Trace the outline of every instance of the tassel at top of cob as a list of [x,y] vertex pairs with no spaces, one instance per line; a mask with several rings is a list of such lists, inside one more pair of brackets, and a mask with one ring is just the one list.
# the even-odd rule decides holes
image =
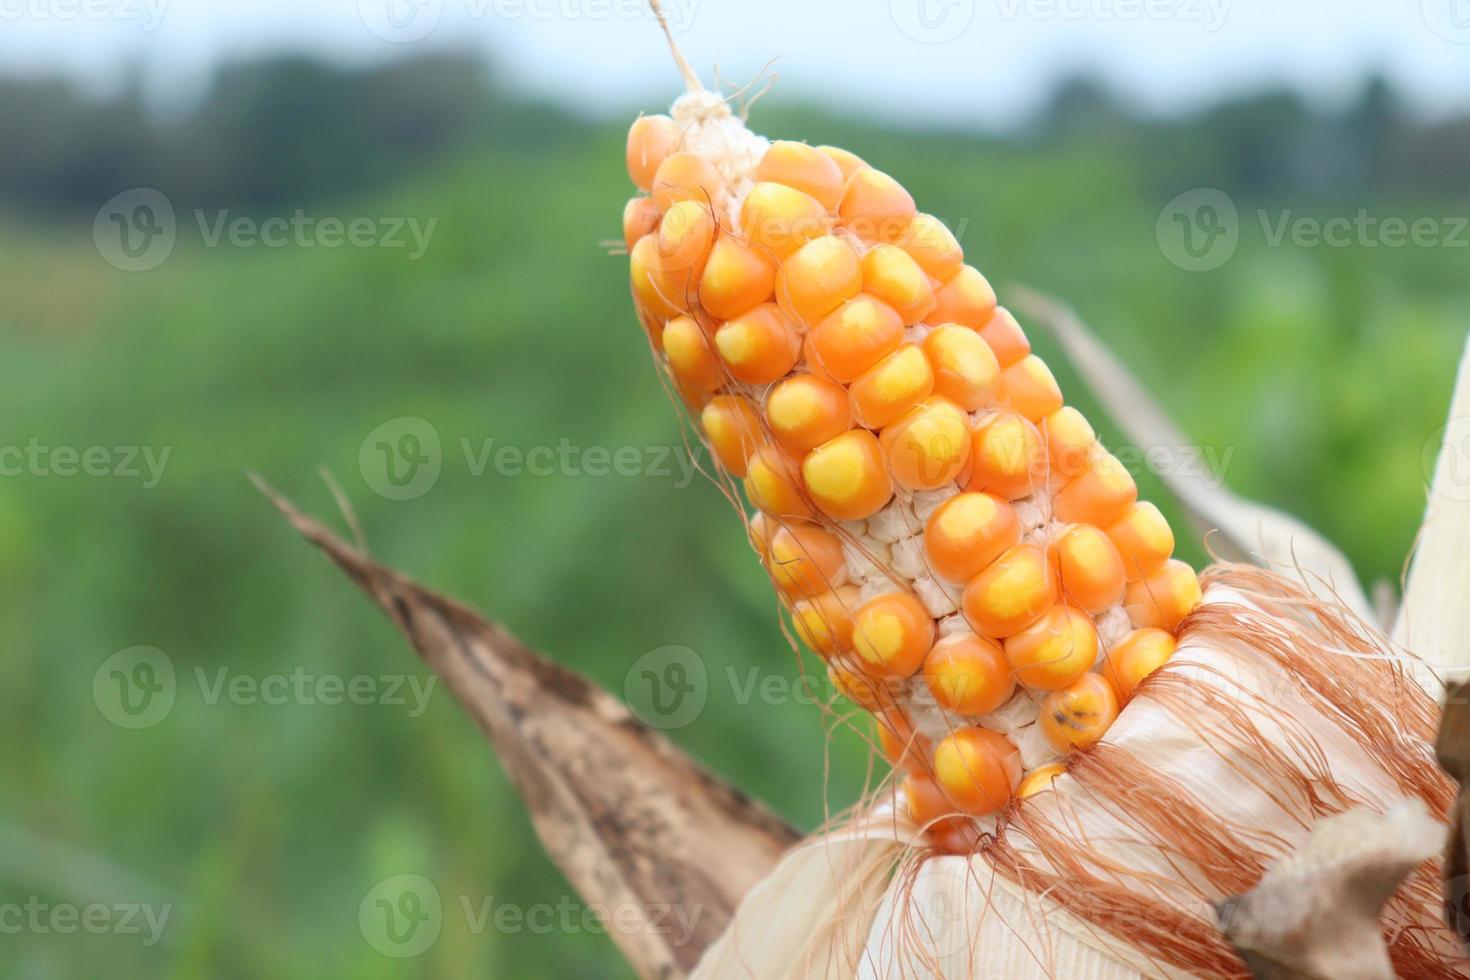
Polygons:
[[1052,374],[943,222],[922,212],[898,181],[845,150],[763,138],[751,132],[720,95],[705,88],[668,37],[688,89],[667,116],[641,116],[628,133],[627,170],[640,191],[623,212],[635,304],[658,360],[698,422],[733,500],[736,479],[757,513],[748,520],[751,537],[803,641],[826,662],[835,687],[876,716],[883,752],[905,775],[907,809],[942,848],[969,851],[986,822],[1064,773],[1067,756],[1097,743],[1142,680],[1171,657],[1178,627],[1201,597],[1194,571],[1172,558],[1174,535],[1155,507],[1141,501],[1128,471],[1100,446],[1086,419],[1064,403]]

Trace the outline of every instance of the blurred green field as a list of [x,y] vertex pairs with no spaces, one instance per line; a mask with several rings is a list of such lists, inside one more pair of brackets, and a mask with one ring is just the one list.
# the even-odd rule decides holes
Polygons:
[[[475,929],[461,902],[558,907],[572,891],[537,847],[517,799],[477,731],[441,689],[416,718],[407,706],[243,703],[209,696],[217,677],[425,675],[400,638],[339,573],[290,533],[244,477],[254,468],[314,513],[336,514],[317,467],[341,479],[377,555],[500,619],[531,644],[620,693],[630,664],[659,646],[688,646],[709,664],[712,691],[704,713],[671,736],[708,764],[806,829],[852,801],[866,778],[867,749],[852,735],[826,740],[821,712],[796,700],[741,697],[745,679],[798,676],[766,585],[725,502],[707,482],[666,475],[512,474],[474,463],[489,439],[495,447],[674,447],[682,438],[627,303],[624,260],[607,254],[625,197],[621,125],[570,123],[553,146],[462,148],[381,189],[304,202],[314,216],[438,219],[427,253],[413,262],[403,250],[205,247],[185,213],[176,252],[156,270],[128,275],[100,260],[88,214],[76,219],[13,217],[0,226],[0,380],[7,394],[3,446],[167,448],[161,480],[26,472],[0,478],[0,730],[0,901],[171,905],[162,939],[33,931],[0,935],[0,977],[626,977],[610,942],[594,930]],[[1067,298],[1131,364],[1198,443],[1226,461],[1231,487],[1301,515],[1345,548],[1367,580],[1397,578],[1423,505],[1424,447],[1441,424],[1470,309],[1470,248],[1272,247],[1254,213],[1422,217],[1466,215],[1470,200],[1450,194],[1302,200],[1237,191],[1208,158],[1173,161],[1173,184],[1160,184],[1136,143],[1096,133],[1044,145],[877,129],[779,104],[758,106],[753,122],[773,135],[842,143],[904,180],[925,208],[960,228],[968,255],[999,287],[1022,282]],[[1243,216],[1239,252],[1214,271],[1187,273],[1166,260],[1154,233],[1161,207],[1178,193],[1211,183],[1232,192]],[[376,883],[401,873],[427,876],[444,898],[443,935],[413,959],[385,958],[364,939],[358,908]],[[113,653],[142,644],[164,650],[178,674],[176,704],[158,725],[127,731],[102,715],[93,678]],[[401,416],[426,419],[443,443],[442,475],[427,494],[400,502],[375,493],[359,463],[365,438]],[[1073,401],[1097,419],[1096,403],[1053,349],[1040,341]]]

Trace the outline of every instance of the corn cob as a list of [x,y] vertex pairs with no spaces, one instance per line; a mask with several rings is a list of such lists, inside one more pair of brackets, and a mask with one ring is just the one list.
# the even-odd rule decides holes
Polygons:
[[1158,509],[1140,501],[1130,473],[1101,446],[1085,417],[1067,405],[1049,369],[943,222],[921,211],[898,181],[842,149],[757,137],[718,95],[703,90],[680,58],[690,89],[665,116],[640,117],[627,135],[627,170],[640,192],[623,210],[634,303],[657,359],[692,412],[723,475],[744,485],[752,540],[803,642],[825,661],[836,690],[876,715],[882,750],[904,775],[907,806],[939,846],[963,850],[975,839],[963,827],[1050,786],[1070,755],[1097,742],[1145,678],[1169,659],[1181,621],[1201,600],[1195,572],[1172,557],[1174,536]]

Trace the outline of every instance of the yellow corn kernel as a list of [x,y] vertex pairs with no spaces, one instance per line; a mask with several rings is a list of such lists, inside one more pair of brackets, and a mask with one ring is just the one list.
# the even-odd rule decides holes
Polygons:
[[927,773],[933,750],[931,741],[917,732],[908,718],[901,709],[893,708],[877,713],[875,726],[880,750],[891,766],[912,773]]
[[892,306],[898,312],[904,324],[918,324],[934,309],[936,302],[929,278],[909,254],[895,245],[881,244],[873,247],[862,257],[862,289]]
[[658,229],[661,213],[651,197],[633,197],[626,203],[623,215],[623,229],[625,244],[631,250],[638,240],[647,235],[653,233]]
[[989,404],[994,396],[999,375],[999,366],[991,349],[974,331],[957,324],[945,324],[936,327],[925,337],[922,346],[934,372],[934,392],[953,402],[965,411],[975,411]]
[[1172,555],[1175,543],[1173,532],[1165,518],[1151,502],[1137,502],[1122,517],[1105,530],[1121,555],[1128,580],[1132,581],[1155,574]]
[[797,466],[784,452],[769,444],[760,449],[750,458],[744,484],[745,494],[750,503],[773,517],[791,517],[810,518],[815,515],[801,491]]
[[974,716],[988,714],[1003,705],[1014,693],[1015,683],[1009,663],[1001,647],[995,642],[972,633],[955,633],[940,639],[931,649],[925,659],[923,669],[925,681],[935,700],[942,707],[959,715]]
[[901,318],[892,308],[874,297],[863,294],[848,301],[820,321],[811,331],[807,339],[807,357],[813,368],[842,383],[849,383],[897,348],[903,342],[904,330]]
[[1035,624],[1055,605],[1058,595],[1056,575],[1043,549],[1033,544],[1020,544],[1011,548],[967,584],[962,595],[962,608],[968,623],[979,634],[992,638],[1010,637]]
[[841,199],[845,182],[842,170],[833,158],[806,144],[792,141],[774,141],[754,170],[753,179],[758,182],[776,182],[802,191],[818,201],[828,211],[835,211]]
[[1080,611],[1058,604],[1049,609],[1033,624],[1005,639],[1004,647],[1007,657],[1020,682],[1030,687],[1053,691],[1069,687],[1091,668],[1096,660],[1098,641],[1096,630],[1090,618]]
[[1177,640],[1172,634],[1156,628],[1143,628],[1132,632],[1108,652],[1101,671],[1113,686],[1120,702],[1125,703],[1131,700],[1139,684],[1166,663],[1172,656],[1177,646]]
[[853,429],[817,447],[802,462],[801,473],[812,500],[821,511],[836,521],[863,520],[882,509],[892,497],[893,489],[878,441],[871,433],[861,429]]
[[697,299],[697,285],[716,235],[716,222],[708,206],[698,202],[687,200],[675,203],[664,215],[658,233],[660,284],[667,298],[683,312],[692,313]]
[[836,690],[850,701],[872,712],[877,712],[895,705],[897,696],[901,693],[900,684],[907,684],[903,681],[870,673],[857,657],[851,654],[843,654],[828,660],[828,678]]
[[943,398],[931,397],[882,430],[880,440],[893,480],[908,490],[935,490],[953,483],[963,472],[971,451],[967,416],[957,406]]
[[629,129],[626,147],[626,162],[629,175],[633,182],[640,190],[649,191],[653,184],[658,168],[675,148],[680,140],[676,124],[670,117],[662,115],[651,115],[637,118]]
[[963,264],[963,251],[953,234],[943,222],[929,214],[919,213],[914,218],[896,243],[908,253],[928,276],[941,283],[948,281],[958,272]]
[[664,320],[677,314],[679,310],[663,281],[656,232],[637,240],[629,254],[630,280],[634,298],[641,312],[659,320]]
[[851,646],[852,632],[852,614],[859,606],[859,590],[856,586],[846,585],[831,591],[796,601],[791,608],[793,625],[798,636],[806,645],[824,659],[829,660]]
[[934,639],[934,622],[927,610],[917,598],[907,593],[889,593],[873,598],[854,613],[852,642],[853,650],[866,673],[872,676],[899,678],[912,677],[921,667]]
[[918,345],[907,344],[890,354],[852,382],[849,390],[854,417],[862,425],[871,429],[879,429],[897,420],[931,393],[934,381],[932,368]]
[[935,779],[949,800],[969,814],[983,815],[998,811],[1009,803],[1020,778],[1020,763],[1018,749],[1002,734],[981,728],[968,728],[957,731],[939,743],[935,750]]
[[776,526],[769,516],[762,512],[757,511],[746,520],[747,537],[756,553],[764,562],[769,550],[770,539],[775,530]]
[[1001,371],[995,399],[996,407],[1012,409],[1034,423],[1063,408],[1062,394],[1049,368],[1038,356],[1030,355]]
[[1000,366],[1006,368],[1022,360],[1030,354],[1031,346],[1022,329],[1010,311],[1002,307],[998,307],[979,330],[980,335],[992,349]]
[[848,392],[840,384],[809,374],[798,374],[781,381],[772,388],[766,400],[765,409],[767,421],[776,440],[789,449],[800,452],[809,451],[849,430],[852,422]]
[[808,326],[816,323],[862,291],[863,281],[861,262],[854,248],[846,241],[835,236],[827,235],[808,242],[795,251],[782,265],[776,281],[777,302],[799,322]]
[[993,290],[983,275],[972,266],[962,265],[959,270],[955,273],[935,291],[936,305],[929,315],[930,323],[956,323],[978,330],[991,319],[996,308],[996,298]]
[[703,155],[687,151],[678,151],[668,155],[657,168],[651,187],[652,196],[661,210],[666,211],[679,201],[690,200],[716,210],[724,203],[725,189],[723,180],[712,162]]
[[1100,740],[1119,714],[1119,704],[1113,689],[1106,679],[1095,673],[1085,673],[1068,687],[1054,691],[1043,700],[1038,721],[1043,735],[1050,746],[1058,752],[1065,753],[1086,749]]
[[780,183],[762,182],[754,185],[741,206],[740,227],[747,238],[757,246],[784,260],[807,242],[828,234],[832,222],[823,206],[810,195]]
[[765,303],[736,318],[726,321],[715,332],[715,345],[730,374],[738,380],[754,384],[767,384],[784,377],[800,358],[801,342],[799,333],[775,303]]
[[1007,500],[1015,500],[1029,496],[1046,484],[1048,463],[1039,430],[1030,422],[1016,412],[1004,411],[987,415],[975,427],[971,436],[971,467],[965,489],[986,492]]
[[900,239],[916,214],[914,200],[907,190],[894,178],[878,170],[867,168],[856,172],[848,179],[838,211],[841,222],[851,232],[866,242],[892,242]]
[[925,553],[930,566],[937,575],[952,583],[964,583],[978,575],[1009,549],[1019,543],[1021,531],[1019,522],[1012,507],[1002,499],[984,493],[966,492],[955,495],[938,506],[926,521],[924,532]]
[[838,167],[842,175],[844,186],[854,173],[860,170],[869,169],[869,165],[858,156],[844,149],[833,146],[823,145],[816,147],[817,151],[831,159]]
[[1138,627],[1152,627],[1175,633],[1183,619],[1199,605],[1202,597],[1200,585],[1194,570],[1179,560],[1169,560],[1158,572],[1129,584],[1125,600],[1125,607],[1133,624]]
[[1052,472],[1063,478],[1071,478],[1083,472],[1097,445],[1095,432],[1082,414],[1068,405],[1052,413],[1042,420],[1040,428],[1049,458]]
[[1137,489],[1132,477],[1124,466],[1113,456],[1104,454],[1090,459],[1085,469],[1060,489],[1053,499],[1053,513],[1057,520],[1066,523],[1085,523],[1100,527],[1107,527],[1122,518],[1131,508],[1137,497]]
[[1027,774],[1022,780],[1016,791],[1017,800],[1023,800],[1040,792],[1051,789],[1054,780],[1067,772],[1064,763],[1052,763],[1040,767]]
[[699,300],[709,314],[717,319],[731,319],[770,299],[773,294],[776,272],[776,264],[760,250],[733,235],[722,234],[713,245],[699,281]]
[[738,478],[746,476],[748,460],[761,444],[762,438],[759,418],[754,407],[749,400],[740,396],[722,395],[714,398],[705,406],[701,414],[701,426],[712,450],[726,471]]
[[697,390],[712,391],[724,384],[724,375],[719,362],[711,348],[703,331],[692,318],[680,315],[669,321],[663,333],[663,345],[671,371],[678,380]]
[[1121,602],[1126,588],[1126,578],[1122,560],[1107,534],[1092,525],[1074,525],[1061,535],[1053,546],[1053,557],[1059,577],[1062,601],[1090,613],[1099,613]]
[[831,591],[836,585],[845,565],[842,542],[835,535],[815,525],[796,525],[781,526],[771,538],[768,556],[768,569],[778,588],[794,598],[807,598]]

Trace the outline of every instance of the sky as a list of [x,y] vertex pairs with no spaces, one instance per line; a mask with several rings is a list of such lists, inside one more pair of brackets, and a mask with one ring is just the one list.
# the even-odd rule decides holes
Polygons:
[[[1058,79],[1082,73],[1100,75],[1147,109],[1169,113],[1284,82],[1325,103],[1351,98],[1369,73],[1382,70],[1428,116],[1470,109],[1470,0],[663,0],[676,40],[708,83],[717,64],[724,78],[741,84],[754,78],[772,58],[782,94],[886,118],[995,127],[1015,123],[1044,101]],[[129,63],[142,63],[154,97],[165,103],[193,94],[220,60],[284,51],[315,52],[354,62],[381,60],[439,46],[485,50],[516,85],[598,112],[663,106],[680,86],[664,41],[643,0],[0,0],[0,73],[69,75],[99,89],[116,83]]]

